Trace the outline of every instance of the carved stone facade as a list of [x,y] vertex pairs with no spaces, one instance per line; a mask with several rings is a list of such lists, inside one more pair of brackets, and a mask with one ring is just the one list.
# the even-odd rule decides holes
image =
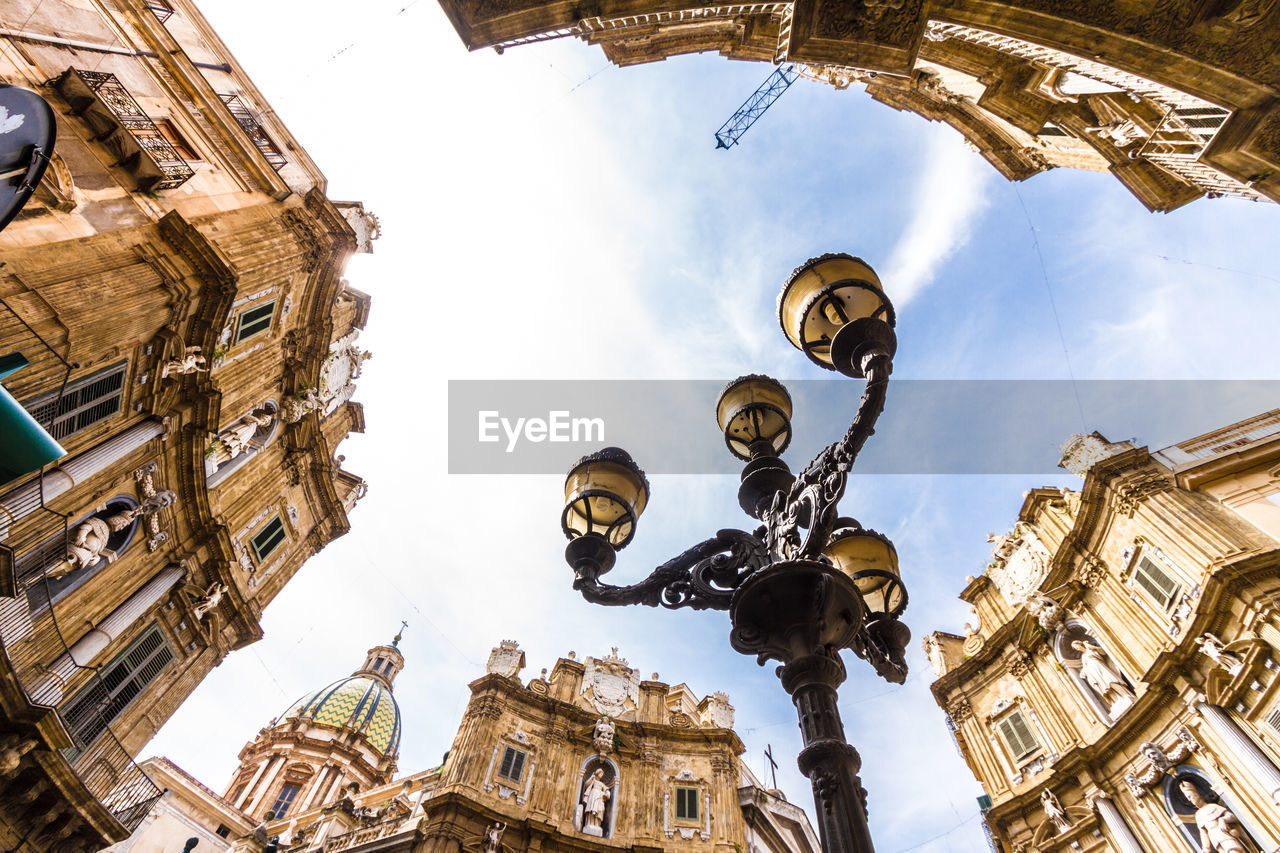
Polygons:
[[[195,779],[166,775],[175,803],[157,806],[145,826],[112,853],[156,853],[173,849],[173,831],[166,822],[177,803],[188,804],[184,816],[206,837],[217,836],[217,823],[231,830],[211,843],[212,850],[257,853],[273,837],[283,853],[370,851],[397,853],[484,853],[488,851],[704,851],[742,850],[757,853],[820,853],[819,843],[803,811],[760,783],[742,761],[743,744],[729,726],[732,710],[724,693],[698,699],[686,686],[638,679],[636,701],[616,718],[602,717],[585,678],[591,660],[629,684],[631,669],[614,649],[608,656],[558,660],[548,676],[522,683],[511,663],[524,660],[515,642],[505,641],[493,651],[487,673],[469,686],[473,696],[442,766],[393,779],[385,773],[368,785],[363,777],[331,776],[329,785],[301,783],[293,795],[283,787],[291,771],[299,779],[320,762],[344,768],[345,736],[325,743],[319,730],[277,743],[305,726],[286,718],[263,730],[242,755],[242,763],[225,797],[212,797]],[[679,727],[669,720],[673,707],[704,711]],[[263,821],[262,810],[281,803],[282,814]],[[227,820],[228,809],[239,818],[234,824]]]
[[1149,209],[1167,211],[1205,195],[1280,201],[1280,6],[1269,0],[1225,0],[1216,4],[1186,0],[1128,0],[1112,3],[1066,3],[1047,0],[1002,0],[979,4],[956,0],[795,0],[714,5],[652,0],[607,0],[587,5],[540,0],[439,0],[468,49],[506,48],[559,37],[576,37],[600,46],[611,61],[623,66],[662,60],[679,54],[716,51],[732,59],[796,63],[804,76],[842,88],[860,82],[878,102],[951,125],[1006,178],[1019,181],[1056,166],[1111,172]]
[[[89,851],[125,837],[161,790],[131,759],[225,655],[261,637],[260,615],[310,555],[349,529],[348,515],[364,484],[333,462],[339,442],[364,428],[361,406],[349,400],[361,353],[350,348],[369,311],[369,298],[341,280],[346,263],[376,232],[361,205],[327,199],[323,176],[190,1],[171,0],[172,14],[158,15],[154,3],[0,0],[0,19],[22,27],[0,34],[0,81],[39,91],[57,114],[56,160],[31,203],[0,235],[0,356],[20,352],[30,364],[4,379],[6,389],[61,443],[67,454],[41,472],[0,485],[0,742],[13,745],[0,759],[0,842],[5,849]],[[284,423],[284,402],[326,383],[340,385],[327,408]],[[344,369],[326,368],[335,347],[347,354]]]
[[[987,576],[971,579],[960,597],[975,607],[985,632],[981,647],[966,647],[959,635],[937,632],[923,642],[937,675],[933,695],[947,713],[964,757],[993,802],[984,816],[1001,851],[1174,851],[1275,849],[1280,841],[1280,481],[1280,415],[1279,409],[1155,453],[1129,444],[1108,444],[1095,433],[1093,446],[1105,451],[1063,460],[1085,474],[1079,492],[1045,488],[1029,492],[1011,536],[996,538],[996,563]],[[1044,548],[1044,564],[1009,559],[1033,535]],[[1009,566],[1031,566],[1013,578],[995,576]]]

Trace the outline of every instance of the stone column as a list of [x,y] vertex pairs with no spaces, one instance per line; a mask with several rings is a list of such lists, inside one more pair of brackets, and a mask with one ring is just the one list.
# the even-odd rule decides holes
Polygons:
[[19,520],[40,508],[42,501],[45,505],[87,479],[113,465],[164,432],[164,425],[157,419],[146,419],[89,450],[51,469],[40,478],[0,497],[0,540],[7,538],[10,527]]
[[1224,709],[1197,697],[1192,707],[1206,722],[1213,731],[1227,743],[1231,751],[1244,767],[1267,792],[1274,802],[1280,804],[1280,771],[1255,743],[1239,726]]
[[34,691],[42,695],[46,687],[57,694],[56,704],[62,700],[62,688],[78,668],[87,666],[116,639],[166,595],[173,586],[179,582],[184,573],[182,567],[170,566],[160,572],[98,624],[73,644],[68,651],[55,660],[48,668],[51,678]]
[[1120,853],[1146,853],[1112,800],[1100,791],[1095,791],[1088,794],[1088,799],[1101,818],[1111,837],[1112,842]]

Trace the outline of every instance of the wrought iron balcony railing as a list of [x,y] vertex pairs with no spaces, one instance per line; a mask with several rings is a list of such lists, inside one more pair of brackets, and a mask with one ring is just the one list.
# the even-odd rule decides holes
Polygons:
[[250,138],[261,153],[274,170],[278,171],[286,165],[288,160],[263,129],[256,114],[239,94],[220,94],[219,96],[237,122]]
[[194,176],[194,171],[127,90],[113,74],[68,68],[55,82],[55,87],[71,106],[73,113],[85,120],[98,139],[116,155],[121,165],[131,172],[144,192],[176,188]]
[[152,12],[161,23],[165,23],[174,14],[174,10],[167,0],[148,0],[145,7]]

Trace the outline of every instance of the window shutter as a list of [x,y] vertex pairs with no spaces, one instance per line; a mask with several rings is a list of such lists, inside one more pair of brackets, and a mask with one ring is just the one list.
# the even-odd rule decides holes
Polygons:
[[676,818],[684,820],[698,820],[698,788],[678,787],[676,791]]
[[286,536],[283,523],[278,514],[261,530],[253,536],[251,542],[257,559],[260,564],[285,540]]
[[235,338],[235,343],[239,343],[253,336],[270,328],[274,314],[276,302],[273,300],[262,305],[247,310],[240,314],[239,321]]
[[1024,715],[1021,711],[1015,711],[999,723],[999,730],[1015,759],[1020,760],[1034,752],[1040,748],[1039,741]]
[[1168,608],[1173,601],[1180,586],[1176,580],[1148,557],[1142,556],[1139,560],[1134,572],[1134,581],[1162,608]]
[[24,407],[55,439],[62,439],[121,412],[127,363],[122,363],[67,384],[60,399],[57,394],[47,394],[24,403]]
[[505,750],[498,774],[517,782],[522,778],[523,765],[525,761],[525,753],[512,747],[508,746]]

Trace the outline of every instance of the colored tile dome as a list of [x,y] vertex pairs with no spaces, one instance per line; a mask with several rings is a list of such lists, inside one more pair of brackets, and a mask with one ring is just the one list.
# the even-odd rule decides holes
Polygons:
[[357,673],[307,695],[295,702],[284,716],[284,720],[303,719],[322,725],[343,728],[363,734],[374,748],[383,755],[393,757],[398,754],[401,731],[401,714],[390,687],[379,678]]

